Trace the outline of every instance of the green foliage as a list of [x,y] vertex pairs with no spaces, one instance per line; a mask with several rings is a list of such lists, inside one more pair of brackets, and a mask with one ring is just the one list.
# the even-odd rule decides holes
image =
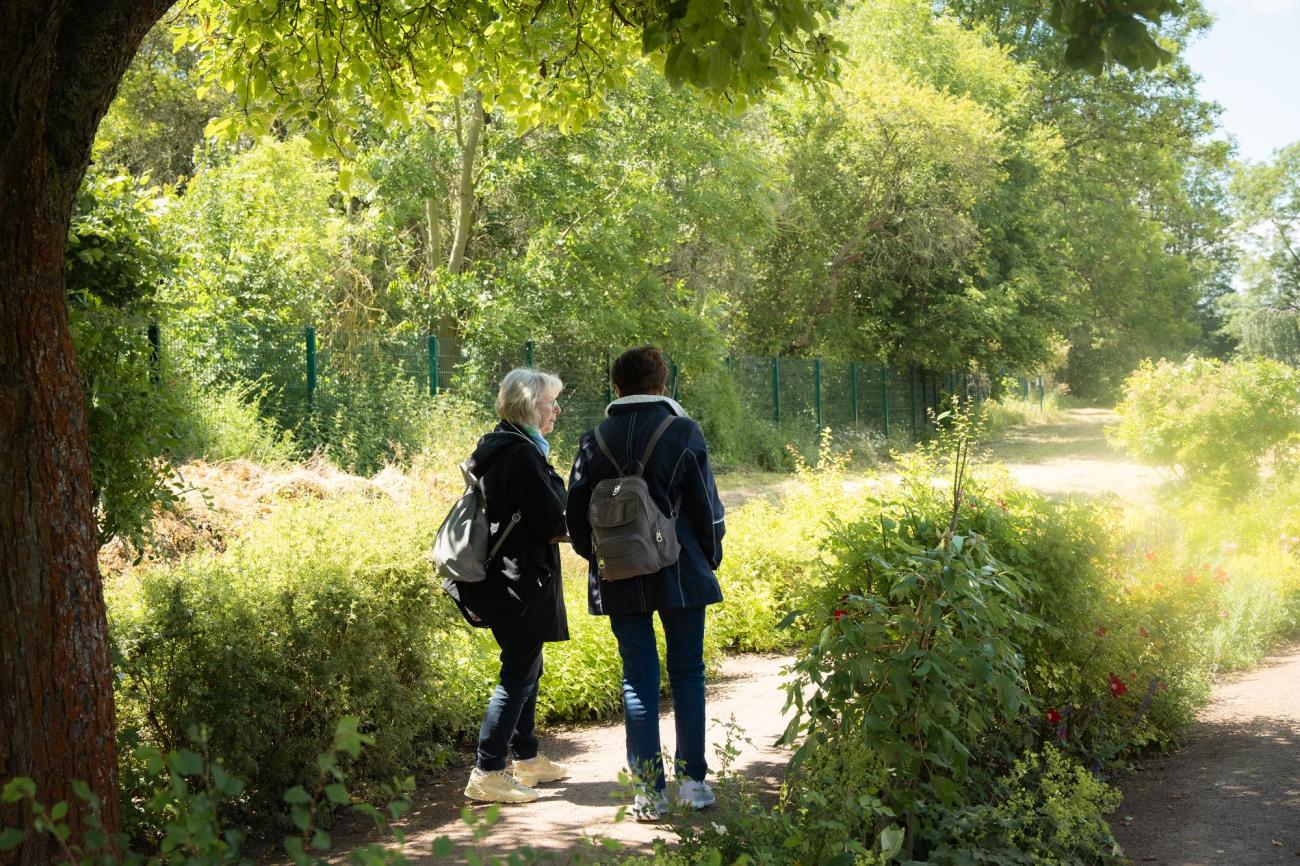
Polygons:
[[1122,864],[1129,862],[1118,847],[1104,818],[1120,804],[1121,794],[1048,745],[1039,752],[1027,752],[1006,775],[994,780],[988,801],[944,814],[937,837],[943,840],[932,851],[928,861],[936,866],[968,866],[976,863],[1033,866],[1066,863]]
[[151,199],[158,194],[129,176],[89,171],[80,189],[64,258],[71,333],[87,402],[92,482],[95,490],[99,543],[118,535],[140,548],[157,504],[167,507],[178,497],[165,455],[179,448],[185,424],[184,396],[173,380],[162,381],[147,336],[147,326],[158,310],[156,295],[160,282],[173,267],[173,258],[160,233],[159,220]]
[[329,742],[331,718],[355,714],[376,742],[356,769],[367,778],[386,778],[418,763],[417,741],[435,742],[461,730],[476,711],[461,690],[453,689],[435,714],[427,702],[448,681],[469,680],[473,668],[453,661],[466,653],[468,635],[450,628],[457,614],[436,596],[420,553],[433,529],[411,512],[362,500],[306,501],[283,505],[270,520],[258,524],[223,556],[201,553],[175,568],[146,570],[108,590],[110,621],[118,683],[119,727],[164,750],[179,748],[192,724],[209,723],[211,741],[231,771],[249,781],[248,808],[264,812],[282,789],[302,782],[314,755]]
[[1234,329],[1242,330],[1245,318],[1257,310],[1267,310],[1295,312],[1300,301],[1300,261],[1295,253],[1300,240],[1300,141],[1278,150],[1270,162],[1239,166],[1231,184],[1245,255],[1242,272],[1247,291],[1231,305]]
[[1123,418],[1111,435],[1136,458],[1147,463],[1178,466],[1195,486],[1226,492],[1239,491],[1253,485],[1270,459],[1279,471],[1289,462],[1289,452],[1300,432],[1300,374],[1295,369],[1264,359],[1226,362],[1192,358],[1178,365],[1163,360],[1160,364],[1144,363],[1124,384],[1124,398],[1117,408]]
[[[35,783],[25,776],[8,780],[0,793],[0,805],[20,805],[31,817],[32,834],[53,836],[64,864],[83,866],[250,866],[254,862],[243,854],[244,833],[230,826],[228,812],[244,793],[244,782],[227,770],[220,758],[213,758],[205,729],[197,727],[190,730],[191,745],[166,752],[142,747],[133,758],[146,769],[148,785],[143,810],[162,831],[157,837],[124,833],[108,837],[101,819],[102,803],[83,781],[71,782],[82,816],[79,836],[73,837],[68,801],[47,805],[40,801]],[[358,718],[342,717],[326,749],[316,756],[314,783],[308,788],[296,785],[282,794],[296,831],[283,838],[283,849],[295,866],[327,866],[334,843],[325,827],[333,814],[345,810],[366,817],[383,841],[363,843],[349,851],[349,860],[359,866],[407,866],[414,856],[401,822],[410,812],[414,778],[400,777],[377,787],[378,803],[368,802],[348,789],[345,768],[350,768],[374,739],[361,731]],[[538,854],[527,847],[511,853],[507,861],[484,857],[476,850],[499,818],[499,806],[479,815],[467,809],[462,818],[470,826],[473,845],[460,853],[471,862],[494,865],[538,863]],[[28,840],[28,832],[10,827],[0,829],[0,852],[12,851]],[[448,836],[434,838],[429,854],[443,860],[458,852]]]

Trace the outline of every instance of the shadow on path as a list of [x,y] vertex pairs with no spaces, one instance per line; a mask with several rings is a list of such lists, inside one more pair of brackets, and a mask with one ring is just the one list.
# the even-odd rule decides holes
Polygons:
[[1133,863],[1156,863],[1171,866],[1240,866],[1300,862],[1300,646],[1292,646],[1252,672],[1227,678],[1216,687],[1212,703],[1201,713],[1184,751],[1153,761],[1121,785],[1126,800],[1111,821],[1116,836]]

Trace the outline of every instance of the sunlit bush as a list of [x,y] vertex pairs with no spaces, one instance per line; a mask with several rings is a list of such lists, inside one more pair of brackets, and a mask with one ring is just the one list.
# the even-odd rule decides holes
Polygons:
[[1300,371],[1268,359],[1240,359],[1229,362],[1191,357],[1182,363],[1146,362],[1123,383],[1123,399],[1116,408],[1123,420],[1109,435],[1137,459],[1148,464],[1178,466],[1195,485],[1223,492],[1241,491],[1257,481],[1261,468],[1271,460],[1281,467],[1288,463],[1300,432]]

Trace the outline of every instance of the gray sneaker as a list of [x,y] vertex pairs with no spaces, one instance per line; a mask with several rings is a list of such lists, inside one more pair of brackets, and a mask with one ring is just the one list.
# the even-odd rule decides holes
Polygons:
[[661,821],[669,810],[669,805],[663,793],[656,790],[646,793],[640,793],[635,795],[631,813],[636,821],[644,823],[651,823]]
[[716,798],[713,791],[707,782],[684,779],[680,782],[677,794],[677,802],[694,810],[702,810],[715,804]]

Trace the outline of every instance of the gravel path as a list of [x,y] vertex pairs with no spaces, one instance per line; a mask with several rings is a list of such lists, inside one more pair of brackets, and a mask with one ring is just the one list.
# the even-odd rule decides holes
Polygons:
[[[543,752],[571,767],[570,779],[538,788],[543,797],[533,804],[501,807],[500,819],[484,843],[473,846],[471,828],[459,817],[467,802],[461,794],[471,765],[450,773],[436,784],[421,788],[414,797],[413,812],[403,823],[413,864],[463,863],[465,848],[473,848],[480,856],[501,855],[523,846],[559,855],[585,845],[584,839],[596,836],[619,841],[625,851],[651,852],[655,838],[674,840],[670,824],[639,824],[629,819],[616,822],[619,806],[626,801],[617,782],[618,771],[626,764],[623,725],[620,719],[603,724],[549,729],[541,733]],[[745,739],[732,742],[740,753],[731,766],[775,792],[789,757],[787,751],[773,745],[789,721],[782,713],[784,698],[781,670],[790,661],[779,656],[745,655],[726,658],[720,676],[711,679],[708,695],[708,740],[711,768],[719,766],[713,751],[726,743],[731,721],[743,730]],[[346,851],[370,839],[365,833],[335,833],[336,860],[343,863]],[[457,845],[458,855],[450,860],[435,860],[430,853],[433,840],[447,834]],[[674,736],[670,702],[665,697],[661,722],[664,752],[672,754]],[[474,811],[481,816],[488,807],[474,805]]]
[[1216,686],[1211,704],[1201,713],[1184,750],[1151,763],[1122,784],[1126,800],[1111,821],[1116,837],[1134,863],[1156,863],[1168,866],[1245,866],[1300,862],[1300,647],[1297,643],[1276,654],[1255,670],[1225,678]]

